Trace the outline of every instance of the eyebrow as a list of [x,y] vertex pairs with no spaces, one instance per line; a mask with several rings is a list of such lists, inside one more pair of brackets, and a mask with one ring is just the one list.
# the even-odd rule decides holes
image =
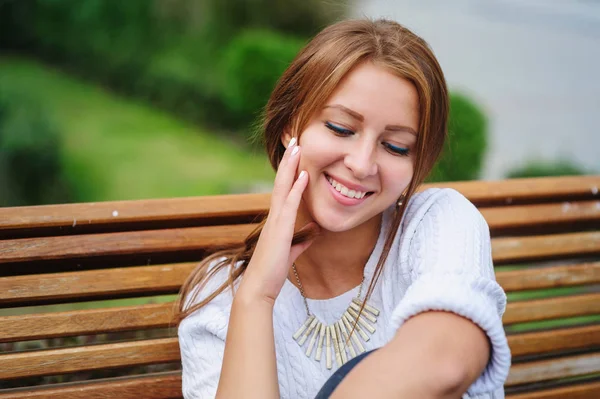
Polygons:
[[[333,108],[338,109],[346,113],[355,119],[359,120],[360,122],[364,122],[364,116],[359,113],[344,106],[340,104],[335,104],[333,105],[326,105],[323,109],[329,108]],[[417,132],[413,129],[411,127],[399,125],[387,125],[384,130],[390,131],[407,132],[412,134],[416,136]]]

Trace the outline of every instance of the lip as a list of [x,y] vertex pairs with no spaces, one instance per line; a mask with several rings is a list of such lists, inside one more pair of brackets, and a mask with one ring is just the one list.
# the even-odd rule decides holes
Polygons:
[[367,192],[373,192],[376,190],[370,190],[369,188],[359,185],[351,183],[335,176],[331,174],[327,173],[326,176],[328,176],[345,186],[349,189],[356,191]]
[[[339,203],[345,206],[351,206],[358,205],[364,202],[369,197],[367,196],[359,199],[355,198],[351,198],[344,196],[339,192],[331,185],[327,179],[327,175],[323,174],[323,178],[324,184],[326,184],[332,194],[333,198]],[[334,180],[338,180],[335,177]],[[341,181],[339,182],[344,184]]]

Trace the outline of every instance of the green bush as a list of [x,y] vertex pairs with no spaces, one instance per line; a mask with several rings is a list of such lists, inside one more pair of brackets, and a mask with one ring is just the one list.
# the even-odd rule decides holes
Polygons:
[[[232,100],[228,94],[222,94],[221,87],[224,80],[221,69],[223,55],[230,42],[246,29],[274,30],[280,33],[308,37],[319,31],[322,27],[344,15],[348,8],[346,1],[330,3],[317,0],[296,1],[280,0],[26,0],[4,2],[0,0],[0,48],[32,54],[58,65],[74,74],[99,82],[114,90],[146,100],[188,120],[217,128],[235,129],[244,125],[258,100],[250,99],[252,106],[230,113],[230,106],[222,104],[226,97],[229,105],[241,103],[242,99]],[[266,34],[265,40],[276,44],[281,41]],[[262,75],[250,70],[249,75],[262,79]],[[280,71],[269,66],[268,71]]]
[[246,126],[255,120],[266,103],[278,79],[294,58],[304,44],[301,40],[284,36],[274,32],[250,30],[243,33],[234,39],[227,48],[223,61],[223,96],[224,102],[229,109],[236,123]]
[[13,94],[9,96],[4,93],[0,96],[0,206],[34,205],[51,203],[68,202],[71,197],[65,181],[61,157],[61,141],[56,129],[52,123],[37,105]]
[[586,171],[582,168],[567,160],[560,160],[556,161],[531,161],[520,167],[514,169],[508,172],[507,178],[545,177],[546,176],[562,176],[581,175],[585,175]]
[[481,109],[472,101],[464,95],[459,93],[450,93],[450,110],[448,130],[448,137],[441,155],[428,180],[437,182],[446,181],[473,180],[479,178],[487,147],[487,120]]

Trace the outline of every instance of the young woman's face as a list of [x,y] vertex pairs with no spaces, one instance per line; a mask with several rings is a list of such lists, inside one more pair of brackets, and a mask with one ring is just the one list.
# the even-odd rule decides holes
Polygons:
[[336,232],[349,230],[375,217],[397,201],[411,180],[413,173],[414,149],[419,122],[418,97],[415,87],[407,80],[397,77],[381,67],[368,62],[356,66],[340,83],[321,111],[317,113],[300,136],[299,143],[302,149],[299,170],[306,170],[311,178],[303,196],[303,205],[310,215],[323,229]]

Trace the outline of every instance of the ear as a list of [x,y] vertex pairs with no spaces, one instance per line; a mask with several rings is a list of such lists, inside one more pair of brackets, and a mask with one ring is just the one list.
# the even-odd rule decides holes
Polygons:
[[281,141],[284,147],[287,148],[289,143],[293,136],[292,135],[289,129],[288,129],[282,134],[281,139]]

